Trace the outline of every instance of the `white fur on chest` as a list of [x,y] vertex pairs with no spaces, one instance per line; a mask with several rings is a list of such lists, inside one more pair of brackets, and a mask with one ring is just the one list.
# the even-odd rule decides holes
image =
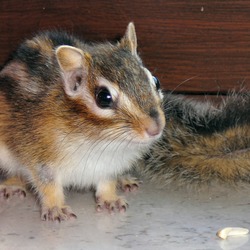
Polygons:
[[0,164],[1,168],[5,169],[8,173],[17,173],[17,172],[20,167],[20,165],[14,156],[9,150],[7,147],[7,146],[0,142]]
[[130,168],[133,161],[139,157],[141,152],[140,148],[134,146],[128,145],[124,142],[116,142],[94,143],[90,143],[85,142],[81,143],[76,143],[72,144],[66,148],[62,151],[63,155],[64,155],[60,161],[60,165],[58,167],[59,171],[58,173],[62,182],[63,186],[69,186],[71,185],[80,188],[87,188],[92,186],[96,187],[95,186],[102,181],[106,181],[113,178],[119,174]]

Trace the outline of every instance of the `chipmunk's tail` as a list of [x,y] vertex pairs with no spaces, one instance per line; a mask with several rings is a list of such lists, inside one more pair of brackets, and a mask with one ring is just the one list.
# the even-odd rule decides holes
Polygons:
[[244,182],[250,182],[250,94],[231,95],[221,106],[217,108],[208,103],[199,103],[167,94],[165,96],[165,108],[167,124],[162,138],[159,142],[155,143],[151,149],[140,163],[140,170],[144,177],[164,186],[172,181],[177,181],[181,184],[196,183],[210,183],[213,181],[220,181],[229,183]]

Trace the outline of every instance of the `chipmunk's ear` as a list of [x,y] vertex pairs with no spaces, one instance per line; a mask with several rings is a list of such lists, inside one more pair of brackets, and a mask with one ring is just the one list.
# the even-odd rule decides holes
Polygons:
[[77,96],[81,93],[84,86],[84,84],[87,80],[88,74],[89,62],[91,58],[89,54],[85,53],[81,50],[72,46],[62,45],[63,46],[59,46],[56,50],[56,57],[61,70],[64,83],[64,89],[67,95],[73,97]]
[[129,48],[132,54],[133,55],[137,56],[137,38],[135,30],[135,26],[134,26],[133,22],[130,22],[127,27],[127,29],[125,34],[121,41],[121,46]]

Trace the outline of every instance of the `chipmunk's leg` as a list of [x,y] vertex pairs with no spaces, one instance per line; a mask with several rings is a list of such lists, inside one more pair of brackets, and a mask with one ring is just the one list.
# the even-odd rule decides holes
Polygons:
[[56,175],[53,170],[45,165],[38,167],[38,172],[33,175],[32,184],[38,195],[41,206],[41,220],[60,221],[67,220],[71,218],[76,218],[76,215],[72,211],[70,207],[65,205],[65,200],[63,187],[60,181]]
[[22,198],[26,197],[26,190],[24,181],[19,177],[15,176],[14,176],[7,179],[0,183],[0,197],[7,199],[13,196],[14,195],[19,197]]
[[116,208],[117,209],[121,212],[125,212],[128,206],[128,205],[125,199],[125,198],[118,196],[116,192],[117,188],[117,180],[113,180],[109,181],[104,181],[100,182],[97,186],[96,194],[97,210],[97,211],[101,211],[106,208],[110,212],[114,212]]
[[70,207],[65,205],[64,201],[64,197],[63,188],[59,185],[56,183],[45,184],[40,182],[37,188],[39,194],[41,205],[41,219],[44,220],[59,221],[67,220],[71,218],[76,218],[76,216],[72,211]]

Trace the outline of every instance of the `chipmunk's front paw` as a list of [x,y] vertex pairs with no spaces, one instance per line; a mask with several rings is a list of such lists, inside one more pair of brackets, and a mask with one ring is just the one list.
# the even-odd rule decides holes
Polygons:
[[99,183],[97,187],[96,195],[96,199],[97,205],[96,207],[99,212],[105,210],[103,209],[107,209],[110,213],[116,212],[114,211],[117,210],[120,212],[124,212],[126,211],[128,207],[128,203],[127,202],[123,197],[119,197],[116,193],[117,184],[117,180],[112,180],[114,181],[104,181]]
[[72,218],[74,219],[78,217],[72,212],[72,211],[70,207],[66,206],[62,207],[55,206],[51,208],[46,207],[42,208],[41,217],[42,220],[47,221],[57,221],[59,222],[68,220]]
[[0,197],[6,199],[8,199],[15,195],[16,196],[17,196],[22,199],[26,197],[26,192],[25,188],[17,186],[12,186],[6,185],[2,184],[4,185],[0,185]]
[[97,203],[96,208],[99,213],[105,209],[107,209],[110,213],[114,213],[116,209],[117,210],[120,212],[124,212],[127,210],[128,206],[128,204],[126,200],[122,197],[117,196],[110,199],[104,199],[101,197],[97,197],[96,200]]

